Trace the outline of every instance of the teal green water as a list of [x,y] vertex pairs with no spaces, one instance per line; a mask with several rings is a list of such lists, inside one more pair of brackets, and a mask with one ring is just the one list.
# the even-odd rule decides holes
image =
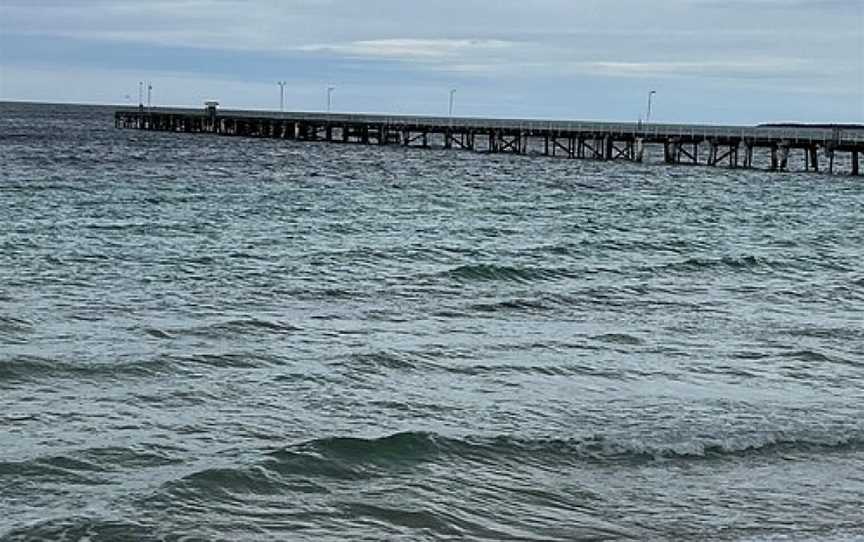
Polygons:
[[864,496],[864,183],[853,178],[371,147],[115,130],[110,109],[0,103],[0,540],[855,540],[864,537],[860,507]]

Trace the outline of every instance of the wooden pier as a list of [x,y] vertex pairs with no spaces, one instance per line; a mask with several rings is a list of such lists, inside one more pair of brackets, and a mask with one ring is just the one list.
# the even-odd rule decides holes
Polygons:
[[648,147],[662,147],[663,161],[668,164],[687,164],[734,168],[761,168],[773,171],[788,171],[793,157],[800,171],[860,174],[860,159],[864,152],[864,130],[855,129],[794,127],[760,127],[560,121],[319,113],[222,111],[211,105],[205,109],[147,108],[123,108],[114,113],[117,128],[279,139],[454,149],[494,153],[532,154],[576,159],[645,161]]

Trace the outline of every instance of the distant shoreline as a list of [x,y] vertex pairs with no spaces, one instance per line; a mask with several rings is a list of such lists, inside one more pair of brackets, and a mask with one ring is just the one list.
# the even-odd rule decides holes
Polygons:
[[832,129],[836,128],[843,129],[859,129],[864,130],[864,124],[835,124],[807,123],[767,123],[763,124],[759,124],[758,127],[763,128],[801,128],[824,129]]

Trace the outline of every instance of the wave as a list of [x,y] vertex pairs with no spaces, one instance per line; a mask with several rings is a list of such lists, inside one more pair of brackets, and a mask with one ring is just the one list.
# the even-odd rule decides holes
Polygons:
[[4,542],[12,542],[42,540],[134,540],[144,542],[154,542],[165,539],[155,535],[153,526],[149,526],[124,520],[103,519],[80,516],[65,517],[50,519],[31,525],[14,529],[8,532],[0,538]]
[[805,362],[809,364],[833,364],[848,365],[856,367],[864,366],[864,362],[847,358],[844,358],[837,355],[830,355],[811,349],[804,349],[785,353],[778,355],[782,358]]
[[278,495],[290,492],[319,493],[327,492],[322,486],[306,480],[296,483],[278,476],[278,469],[269,469],[264,466],[251,466],[243,468],[210,468],[187,475],[179,480],[170,482],[150,500],[154,501],[167,500],[168,504],[178,498],[189,501],[245,502],[248,495]]
[[512,462],[517,463],[529,462],[557,466],[563,463],[595,462],[636,463],[666,459],[687,460],[733,459],[753,455],[786,455],[796,453],[820,453],[864,450],[864,435],[821,433],[793,435],[782,432],[722,437],[702,437],[680,442],[662,444],[645,442],[635,439],[605,437],[600,435],[580,439],[544,438],[524,438],[513,436],[479,437],[449,437],[427,432],[402,432],[378,438],[334,437],[311,440],[270,453],[276,460],[295,459],[302,455],[349,465],[384,466],[390,467],[440,459],[478,461],[484,463]]
[[0,462],[0,479],[11,488],[15,487],[17,482],[49,482],[80,485],[100,485],[108,483],[100,476],[98,467],[91,463],[70,457],[62,456],[41,459],[17,462]]
[[281,364],[280,358],[274,354],[255,354],[254,353],[200,353],[185,355],[164,356],[163,358],[170,362],[172,367],[177,370],[182,370],[197,365],[220,368],[243,368],[248,369],[266,367]]
[[543,299],[514,298],[501,301],[486,303],[474,303],[467,308],[472,311],[484,313],[515,312],[543,312],[555,308],[555,305]]
[[90,486],[111,485],[111,473],[123,470],[137,471],[141,469],[173,465],[183,462],[157,449],[139,449],[124,447],[104,447],[80,450],[54,456],[40,457],[19,461],[0,461],[0,482],[12,491],[19,487],[26,493],[33,483]]
[[526,250],[527,253],[548,254],[556,256],[568,256],[581,259],[587,256],[596,255],[598,251],[603,252],[623,252],[684,254],[689,251],[705,248],[707,244],[696,239],[689,240],[683,239],[666,239],[659,241],[642,238],[592,237],[574,241],[539,245]]
[[[419,372],[426,373],[443,373],[462,376],[538,375],[555,377],[576,375],[607,378],[619,381],[633,378],[638,372],[579,363],[574,360],[554,363],[531,362],[517,363],[484,362],[468,353],[451,350],[414,352],[386,351],[382,350],[363,354],[353,354],[339,361],[332,362],[329,367],[335,367],[350,374],[350,378],[360,378],[364,375]],[[503,344],[497,350],[510,352],[521,349],[530,350],[543,349],[561,351],[591,351],[608,350],[604,345],[585,343],[568,343],[551,341],[521,345]],[[596,340],[628,346],[643,345],[641,339],[625,334],[612,334],[592,338]],[[319,379],[323,377],[312,375],[293,374],[275,378],[278,380]]]
[[500,299],[480,300],[457,307],[436,311],[435,315],[441,317],[479,317],[512,314],[529,314],[533,316],[557,317],[563,314],[572,315],[574,310],[593,310],[596,306],[607,310],[612,307],[639,308],[657,310],[664,310],[673,308],[700,311],[712,310],[710,307],[677,298],[674,291],[658,287],[651,288],[639,285],[615,284],[616,285],[585,287],[562,292],[538,292],[535,296],[525,295]]
[[33,333],[33,324],[26,320],[9,316],[0,315],[0,344],[4,343],[9,344],[26,344],[27,340],[27,336]]
[[725,256],[717,258],[704,258],[694,257],[681,261],[667,264],[660,266],[660,269],[664,269],[676,271],[700,271],[720,268],[739,271],[744,270],[769,269],[780,264],[752,255],[745,255],[736,257],[730,256]]
[[848,341],[859,341],[864,339],[864,330],[858,328],[848,327],[837,327],[803,326],[801,327],[794,327],[783,329],[782,331],[791,335],[818,339]]
[[645,344],[643,340],[635,336],[623,333],[609,333],[591,337],[595,340],[606,343],[631,346],[636,346]]
[[370,370],[374,371],[381,370],[399,370],[408,371],[420,369],[422,367],[428,368],[428,364],[423,360],[405,353],[385,351],[376,351],[376,352],[361,354],[352,354],[347,361],[338,364],[355,369]]
[[[352,512],[350,516],[390,516],[389,505],[370,499],[359,501],[346,500],[345,488],[376,487],[379,481],[406,483],[443,468],[457,476],[476,476],[482,471],[498,477],[502,471],[515,473],[540,470],[559,474],[567,469],[585,465],[636,468],[654,462],[740,461],[754,456],[785,461],[791,454],[823,455],[864,451],[864,439],[861,434],[802,433],[794,435],[781,432],[716,438],[696,437],[688,441],[664,444],[653,444],[635,439],[594,436],[583,438],[534,438],[509,435],[493,436],[446,436],[431,432],[405,431],[374,438],[336,436],[312,439],[268,451],[243,463],[210,466],[165,483],[140,501],[148,509],[180,511],[196,515],[205,511],[223,510],[240,517],[261,518],[272,511],[282,513],[285,499],[307,499]],[[400,518],[393,516],[387,522],[398,523]],[[369,506],[389,508],[375,511]],[[406,516],[409,521],[424,519]],[[399,514],[411,507],[393,511]]]
[[[574,374],[623,378],[619,372],[590,367],[574,363],[552,364],[494,364],[470,363],[474,358],[468,355],[448,351],[437,353],[432,351],[419,353],[413,352],[377,351],[363,354],[353,354],[343,361],[335,362],[331,366],[340,367],[353,373],[369,373],[376,374],[392,372],[411,372],[416,371],[446,373],[467,376],[519,374],[536,374],[550,376],[565,376]],[[597,350],[598,346],[556,343],[543,344],[534,343],[529,348]],[[457,358],[469,361],[469,363],[456,363]],[[513,350],[512,345],[508,345],[502,350]],[[293,378],[304,378],[301,374]],[[440,359],[445,359],[450,362],[441,362]]]
[[575,272],[560,268],[524,267],[496,264],[471,264],[456,267],[440,273],[441,276],[460,282],[486,282],[493,281],[527,283],[542,281],[552,281],[564,278],[578,276]]
[[261,318],[248,317],[230,320],[196,327],[165,330],[159,330],[169,335],[189,335],[221,338],[227,335],[276,334],[283,334],[294,333],[302,329],[282,321],[261,319]]
[[781,357],[802,361],[809,362],[829,363],[835,361],[830,357],[817,351],[809,350],[800,350],[798,351],[782,354]]
[[0,384],[10,381],[15,382],[19,381],[40,380],[47,378],[100,378],[121,376],[126,377],[149,377],[171,370],[173,364],[166,358],[161,357],[151,360],[87,363],[72,363],[67,361],[31,355],[21,355],[5,360],[0,360]]
[[[27,320],[10,316],[0,315],[0,333],[16,333],[32,331],[33,324]],[[1,294],[0,296],[0,300],[4,300]]]
[[713,270],[718,271],[760,273],[774,273],[780,271],[790,272],[807,270],[818,267],[827,268],[833,271],[850,271],[848,267],[840,265],[836,261],[819,257],[814,254],[805,260],[800,256],[792,256],[781,259],[770,258],[749,254],[737,256],[707,257],[691,257],[683,260],[657,265],[646,266],[642,269],[649,272],[666,271],[686,273],[700,272]]

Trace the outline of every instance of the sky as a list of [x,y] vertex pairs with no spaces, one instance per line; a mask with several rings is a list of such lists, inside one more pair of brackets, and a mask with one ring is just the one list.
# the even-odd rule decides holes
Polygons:
[[655,90],[651,121],[735,124],[788,121],[807,122],[864,122],[864,0],[335,0],[0,0],[0,100],[114,104],[137,103],[140,80],[152,84],[153,105],[198,106],[212,98],[229,108],[279,109],[280,91],[277,81],[285,81],[286,110],[313,111],[326,108],[326,88],[331,86],[333,111],[446,115],[451,90],[455,90],[455,115],[473,116],[635,121],[646,116],[649,90]]

